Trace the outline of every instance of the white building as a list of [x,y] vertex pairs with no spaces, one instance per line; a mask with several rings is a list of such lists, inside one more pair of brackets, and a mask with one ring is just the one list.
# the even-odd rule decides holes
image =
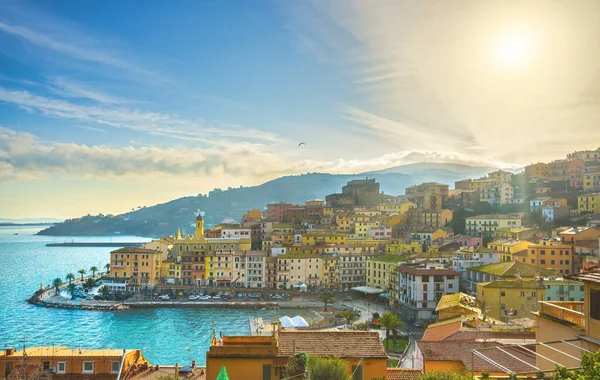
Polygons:
[[447,294],[451,294],[459,292],[459,273],[442,267],[400,265],[396,270],[397,274],[398,290],[397,294],[400,312],[410,320],[434,320],[436,306],[443,295]]
[[487,264],[493,264],[501,262],[501,252],[483,247],[474,248],[470,247],[471,248],[462,249],[454,252],[452,259],[452,269],[456,272],[460,273],[460,278],[467,280],[467,269],[469,268]]
[[235,253],[234,256],[233,271],[232,275],[233,279],[232,283],[241,286],[252,288],[261,288],[265,286],[264,276],[266,264],[266,252],[262,251],[248,251],[241,253]]
[[525,214],[521,213],[516,213],[512,214],[495,214],[479,215],[466,218],[465,225],[465,230],[468,235],[475,236],[485,236],[492,237],[498,228],[518,228],[522,226],[522,222]]
[[567,218],[570,216],[570,212],[569,208],[558,206],[548,206],[542,208],[542,216],[546,222],[551,222],[563,218]]
[[543,203],[552,198],[548,197],[543,197],[541,198],[537,198],[530,200],[530,212],[536,212],[541,211],[544,205],[545,204]]
[[251,229],[249,228],[235,228],[225,227],[221,229],[221,238],[225,238],[229,239],[232,238],[237,239],[242,238],[246,238],[250,239],[251,237]]
[[380,225],[380,226],[368,229],[368,236],[369,238],[378,239],[391,239],[392,235],[391,227],[388,227]]
[[514,191],[513,186],[507,183],[492,183],[494,184],[485,185],[483,189],[481,189],[480,194],[480,201],[488,203],[492,205],[499,205],[512,204],[514,201]]

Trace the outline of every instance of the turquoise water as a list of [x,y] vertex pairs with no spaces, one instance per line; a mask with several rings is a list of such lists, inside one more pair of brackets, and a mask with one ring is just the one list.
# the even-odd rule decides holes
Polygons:
[[109,252],[116,248],[104,247],[83,248],[45,247],[47,242],[82,241],[144,241],[148,239],[128,236],[108,237],[54,237],[33,235],[41,228],[0,227],[0,348],[42,345],[62,345],[85,348],[140,348],[151,362],[166,365],[178,363],[185,364],[195,359],[199,365],[205,364],[205,353],[209,346],[214,320],[217,330],[226,335],[249,335],[248,318],[254,316],[260,316],[269,321],[283,312],[274,310],[236,309],[133,309],[113,312],[51,309],[30,305],[25,301],[39,288],[41,281],[45,285],[58,276],[64,279],[67,273],[96,266],[102,269],[109,260]]

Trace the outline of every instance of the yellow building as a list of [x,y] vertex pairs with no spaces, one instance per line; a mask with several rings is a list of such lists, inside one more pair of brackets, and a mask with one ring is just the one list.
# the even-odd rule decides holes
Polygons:
[[403,241],[392,241],[386,243],[384,248],[386,253],[399,254],[408,254],[419,253],[423,252],[423,246],[419,242],[415,241],[410,243],[406,243]]
[[0,352],[0,378],[11,378],[16,379],[35,378],[31,372],[37,368],[43,375],[45,371],[62,376],[74,378],[94,378],[103,375],[107,378],[116,378],[119,373],[126,374],[137,366],[151,366],[143,356],[140,350],[93,350],[71,349],[67,347],[56,346],[52,347],[28,347],[24,350],[6,349]]
[[342,233],[338,233],[326,231],[320,232],[310,232],[302,234],[302,245],[305,246],[327,245],[334,244],[346,244],[347,239],[347,235]]
[[488,243],[488,248],[502,253],[501,258],[501,262],[510,261],[514,261],[513,254],[527,249],[531,242],[527,241],[523,241],[508,239],[499,239]]
[[578,213],[591,213],[600,214],[600,192],[596,193],[584,194],[578,196]]
[[477,283],[477,299],[480,303],[482,312],[487,316],[500,320],[505,321],[527,317],[533,318],[532,312],[538,312],[538,303],[544,300],[545,287],[537,281],[518,281],[495,281],[491,282]]
[[297,287],[301,284],[304,284],[311,288],[321,288],[325,286],[324,275],[325,268],[323,255],[311,254],[289,254],[277,255],[277,288],[282,289],[291,289]]
[[402,215],[411,209],[414,209],[418,206],[414,203],[409,201],[398,203],[384,203],[377,206],[377,209],[388,214],[397,214]]
[[593,173],[587,173],[583,174],[583,190],[586,192],[596,191],[600,190],[600,172],[597,171]]
[[161,252],[161,259],[166,260],[171,253],[173,248],[173,244],[175,240],[173,237],[165,237],[160,239],[149,242],[144,244],[143,248],[154,250],[157,250]]
[[231,266],[232,258],[234,252],[251,251],[251,237],[227,238],[207,238],[204,233],[204,221],[202,216],[198,215],[194,234],[182,236],[173,243],[173,257],[180,258],[182,267],[181,272],[182,283],[185,285],[197,284],[204,281],[223,282],[232,281]]
[[161,266],[160,277],[162,281],[171,282],[175,284],[179,284],[181,280],[181,263],[176,260],[172,258],[162,261]]
[[137,290],[143,286],[154,286],[159,282],[161,271],[161,252],[149,249],[133,247],[126,247],[111,252],[111,264],[110,273],[112,277],[128,279],[129,283],[128,288],[133,290]]
[[406,260],[406,256],[391,254],[386,254],[386,255],[375,257],[367,260],[367,268],[366,285],[369,286],[379,288],[389,293],[389,297],[388,297],[390,304],[393,304],[397,297],[397,274],[396,269],[398,265]]
[[558,275],[572,274],[576,265],[572,246],[563,243],[559,241],[549,240],[544,240],[539,244],[529,244],[527,251],[527,256],[521,258],[521,261],[542,268],[554,271]]
[[440,210],[426,210],[421,213],[422,222],[420,223],[428,226],[439,227],[443,227],[449,222],[453,220],[453,214],[452,210],[446,209]]
[[263,215],[262,216],[262,211],[257,209],[253,209],[248,211],[242,216],[242,221],[245,222],[255,220],[261,220]]
[[340,259],[336,256],[323,256],[323,287],[326,289],[338,289],[340,286]]
[[361,331],[341,331],[309,330],[303,331],[283,330],[277,325],[270,336],[225,336],[218,340],[215,334],[210,348],[206,355],[207,380],[215,380],[222,367],[226,367],[229,378],[234,379],[264,379],[279,380],[287,377],[284,371],[290,357],[297,353],[302,353],[322,357],[337,357],[347,362],[347,374],[349,378],[353,372],[356,379],[366,379],[385,378],[387,365],[387,354],[379,337],[378,333]]

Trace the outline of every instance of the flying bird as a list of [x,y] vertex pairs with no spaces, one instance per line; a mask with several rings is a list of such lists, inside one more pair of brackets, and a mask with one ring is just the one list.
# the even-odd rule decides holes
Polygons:
[[299,147],[302,145],[307,145],[303,142],[302,142],[298,144],[298,148]]

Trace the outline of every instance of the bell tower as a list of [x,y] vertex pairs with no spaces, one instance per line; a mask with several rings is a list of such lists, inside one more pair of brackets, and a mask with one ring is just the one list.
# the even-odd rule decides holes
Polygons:
[[204,221],[201,212],[198,212],[198,215],[196,219],[195,226],[195,236],[198,238],[203,238],[204,236]]

